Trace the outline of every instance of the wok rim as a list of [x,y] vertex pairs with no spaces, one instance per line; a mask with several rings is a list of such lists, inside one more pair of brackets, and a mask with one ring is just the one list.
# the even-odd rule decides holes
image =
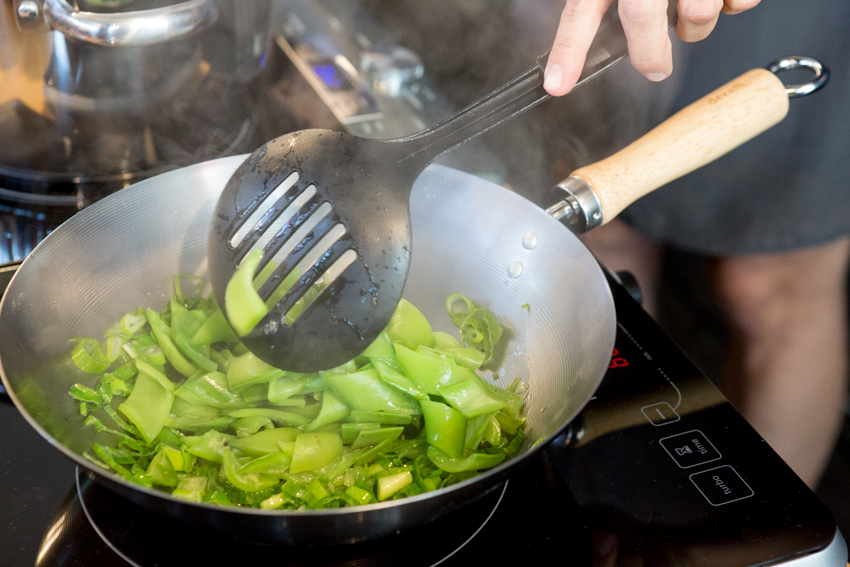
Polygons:
[[[139,485],[126,480],[115,472],[101,468],[81,455],[69,449],[44,429],[36,419],[30,415],[15,394],[0,355],[0,377],[10,398],[18,410],[39,435],[73,462],[106,481],[101,484],[125,498],[111,484],[116,483],[123,489],[128,489],[171,504],[189,505],[200,510],[257,517],[282,518],[318,518],[347,516],[414,505],[432,499],[436,496],[446,496],[466,490],[476,484],[487,485],[503,476],[509,476],[508,470],[528,463],[530,458],[537,455],[566,429],[583,410],[592,398],[605,376],[608,367],[600,366],[590,395],[578,405],[572,416],[557,427],[552,434],[535,442],[527,451],[469,479],[437,490],[413,496],[371,504],[319,510],[273,510],[236,506],[232,507],[209,503],[188,501],[174,497],[164,491]],[[165,176],[193,168],[202,168],[212,163],[233,161],[233,171],[251,154],[242,154],[208,161],[168,171],[141,181],[115,192],[83,209],[61,224],[43,239],[21,263],[0,299],[0,327],[7,300],[21,272],[26,269],[27,263],[52,241],[64,235],[63,227],[71,223],[86,222],[86,217],[114,201],[125,198],[132,191],[147,183]],[[615,314],[612,319],[615,332],[611,333],[611,342],[609,352],[613,350],[616,333],[616,311],[612,292],[601,267],[582,242],[581,249],[593,259],[593,266],[604,286],[601,290],[609,312]],[[482,181],[487,181],[470,174],[441,165],[431,165],[426,169],[442,168]],[[517,193],[512,193],[536,208],[540,208]],[[561,225],[562,230],[570,231],[565,226]]]

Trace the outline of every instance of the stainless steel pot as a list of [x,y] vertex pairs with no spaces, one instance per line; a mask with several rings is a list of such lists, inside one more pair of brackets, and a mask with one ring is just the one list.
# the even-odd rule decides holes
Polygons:
[[[185,165],[244,151],[255,145],[240,148],[239,144],[256,129],[256,95],[269,44],[270,0],[191,0],[182,3],[152,2],[160,7],[144,10],[134,8],[152,4],[138,0],[75,3],[95,11],[76,10],[65,0],[4,0],[0,6],[0,108],[3,114],[3,133],[21,139],[18,149],[4,148],[0,152],[0,168],[85,178],[121,175],[137,181],[143,171],[150,175],[167,166]],[[199,123],[192,129],[185,122],[194,118]]]

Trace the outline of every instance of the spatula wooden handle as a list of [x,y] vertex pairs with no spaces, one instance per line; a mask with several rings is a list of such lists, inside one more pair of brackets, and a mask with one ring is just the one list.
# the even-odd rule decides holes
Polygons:
[[787,113],[789,104],[785,86],[772,72],[762,69],[754,69],[744,74],[680,111],[636,141],[607,159],[578,169],[570,176],[579,178],[589,185],[599,200],[603,213],[602,223],[610,221],[627,206],[642,196],[718,158],[781,121]]

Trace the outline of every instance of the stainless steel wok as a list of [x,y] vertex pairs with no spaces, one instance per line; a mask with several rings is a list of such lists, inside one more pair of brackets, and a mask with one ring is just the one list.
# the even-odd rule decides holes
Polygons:
[[543,447],[532,443],[552,440],[581,410],[594,393],[607,368],[614,341],[616,321],[611,295],[602,271],[584,245],[551,214],[564,215],[588,199],[587,187],[607,184],[616,191],[598,195],[597,209],[581,221],[591,225],[607,221],[632,199],[715,158],[783,118],[788,104],[782,83],[765,71],[752,71],[693,105],[616,156],[575,172],[578,180],[562,189],[579,188],[548,213],[511,191],[476,177],[444,167],[431,166],[418,178],[411,195],[412,245],[410,271],[403,295],[425,313],[436,330],[453,331],[444,309],[445,297],[459,291],[494,312],[507,329],[501,365],[493,379],[502,387],[519,377],[529,385],[525,400],[527,446],[523,454],[479,476],[441,490],[405,499],[353,508],[312,511],[267,511],[191,503],[125,481],[81,456],[95,442],[114,443],[110,435],[87,428],[67,390],[74,382],[93,383],[94,377],[78,370],[70,360],[71,337],[100,335],[122,315],[140,306],[159,309],[171,298],[173,277],[178,273],[206,274],[206,252],[211,216],[222,188],[245,156],[226,158],[166,173],[131,186],[80,212],[47,237],[23,263],[0,303],[0,373],[8,391],[26,419],[46,440],[109,488],[148,509],[219,529],[246,540],[287,544],[325,544],[373,539],[431,519],[484,495]]
[[[208,523],[247,539],[287,543],[346,541],[373,538],[437,516],[492,489],[519,460],[527,459],[534,450],[477,478],[432,494],[359,508],[301,512],[278,512],[185,503],[161,492],[134,485],[98,468],[81,456],[95,441],[111,443],[110,436],[84,427],[78,405],[66,392],[75,382],[91,383],[93,376],[82,373],[70,362],[68,338],[99,335],[124,313],[140,305],[160,309],[171,297],[174,274],[184,272],[202,275],[206,273],[206,246],[210,220],[219,194],[244,155],[186,167],[139,183],[86,208],[47,237],[24,263],[7,290],[0,311],[0,357],[4,382],[22,413],[39,433],[76,463],[94,472],[105,485],[143,506],[192,521]],[[527,439],[552,438],[581,410],[603,377],[613,345],[616,320],[610,292],[600,268],[578,239],[547,213],[504,188],[455,170],[433,165],[416,182],[411,201],[414,244],[409,282],[403,295],[422,310],[437,330],[453,331],[444,307],[446,297],[457,290],[491,309],[505,325],[508,339],[497,381],[503,387],[519,376],[529,384]]]

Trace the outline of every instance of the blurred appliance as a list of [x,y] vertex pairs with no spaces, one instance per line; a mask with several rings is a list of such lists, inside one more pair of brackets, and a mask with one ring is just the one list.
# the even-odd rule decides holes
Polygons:
[[[162,171],[220,157],[249,152],[270,139],[296,129],[315,127],[346,129],[360,136],[388,138],[411,134],[450,114],[452,108],[423,75],[423,66],[415,53],[384,41],[381,29],[348,2],[326,3],[308,0],[78,0],[73,5],[65,0],[2,0],[0,15],[0,140],[0,228],[0,264],[24,258],[47,233],[77,210],[114,191]],[[476,143],[443,159],[447,164],[500,181],[501,165]]]
[[44,235],[75,211],[113,191],[163,170],[252,150],[265,140],[258,130],[260,85],[267,62],[269,0],[242,0],[238,4],[233,0],[191,0],[179,3],[156,0],[79,0],[73,5],[65,0],[3,0],[0,10],[0,139],[5,140],[0,146],[0,263],[23,258]]

